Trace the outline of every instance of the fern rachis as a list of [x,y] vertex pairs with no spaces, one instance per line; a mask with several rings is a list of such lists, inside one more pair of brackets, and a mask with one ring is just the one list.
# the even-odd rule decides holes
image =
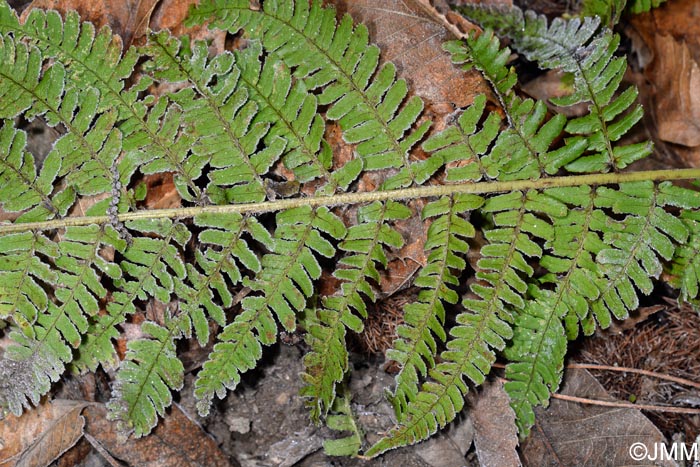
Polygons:
[[[138,436],[148,434],[182,385],[184,369],[176,353],[176,340],[193,336],[205,346],[212,321],[221,332],[194,385],[199,411],[206,414],[214,396],[223,397],[262,356],[263,346],[275,343],[279,329],[304,328],[311,351],[305,358],[304,390],[313,419],[353,431],[351,447],[359,448],[359,434],[342,385],[349,371],[345,330],[359,331],[390,252],[405,243],[393,224],[415,214],[404,200],[424,199],[427,262],[417,271],[418,301],[405,308],[405,321],[389,354],[402,366],[390,395],[398,424],[365,453],[370,456],[426,438],[451,421],[462,408],[469,383],[481,384],[500,351],[507,360],[507,386],[523,435],[533,423],[533,405],[546,403],[561,381],[567,339],[609,325],[612,316],[623,317],[666,267],[685,300],[698,297],[699,193],[663,181],[700,177],[698,169],[635,172],[617,171],[651,152],[647,143],[622,146],[617,142],[641,116],[634,87],[617,94],[625,59],[613,57],[619,39],[590,20],[547,21],[515,9],[486,19],[512,37],[514,46],[544,66],[561,67],[575,76],[574,93],[556,102],[561,106],[588,101],[590,113],[578,118],[546,117],[546,103],[515,95],[516,74],[506,66],[510,54],[490,31],[445,45],[454,63],[481,75],[490,85],[502,112],[487,110],[487,96],[478,96],[445,131],[427,136],[432,122],[419,122],[424,107],[390,63],[380,65],[380,49],[370,45],[368,30],[315,1],[269,0],[253,11],[247,1],[208,0],[192,12],[192,21],[207,21],[251,39],[248,49],[209,56],[206,44],[155,32],[144,47],[123,54],[107,29],[98,32],[72,14],[33,12],[23,25],[4,2],[0,7],[0,95],[14,97],[1,103],[0,180],[13,190],[0,188],[0,204],[20,217],[0,226],[0,319],[9,322],[13,341],[0,360],[0,405],[16,413],[38,400],[69,365],[79,371],[120,365],[110,406],[111,416]],[[185,207],[160,210],[135,209],[137,183],[143,174],[171,172]],[[19,115],[29,119],[43,115],[51,125],[62,125],[66,132],[41,166],[25,149],[26,137],[12,122]],[[158,321],[143,323],[143,337],[129,343],[126,359],[119,363],[113,345],[123,324],[148,300],[177,304]],[[475,277],[451,326],[446,318],[459,298],[455,289],[467,266],[468,241],[479,228],[484,236]],[[336,121],[358,156],[337,168],[324,134],[326,121]],[[266,188],[283,172],[306,189],[287,198],[275,200]],[[381,173],[383,182],[375,191],[355,192],[355,181],[369,171]],[[316,296],[323,269],[330,266],[338,285],[334,294]],[[98,194],[114,196],[93,204],[82,218],[66,215],[76,203]],[[155,98],[146,91],[152,83],[178,83],[179,89]],[[141,76],[130,89],[125,85],[138,61],[144,63]],[[420,141],[429,158],[415,161],[411,149]],[[248,294],[239,302],[232,297],[245,286]],[[358,206],[346,215],[341,207]]]

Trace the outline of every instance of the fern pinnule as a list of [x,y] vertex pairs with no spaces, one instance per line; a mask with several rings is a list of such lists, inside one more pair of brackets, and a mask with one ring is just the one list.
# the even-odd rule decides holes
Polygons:
[[158,416],[165,416],[165,409],[172,404],[171,390],[180,390],[184,382],[184,366],[176,354],[175,341],[181,334],[177,317],[167,316],[165,327],[149,321],[142,323],[141,328],[146,337],[130,341],[127,347],[127,354],[119,369],[119,377],[113,388],[113,398],[107,405],[109,412],[108,418],[118,421],[119,430],[123,432],[132,432],[137,438],[148,434],[158,421]]
[[464,239],[475,235],[475,228],[461,216],[480,207],[483,203],[483,198],[473,195],[462,195],[451,197],[444,197],[425,206],[422,215],[424,219],[432,219],[427,235],[428,240],[424,246],[428,254],[427,264],[421,270],[414,284],[422,288],[419,294],[417,302],[406,305],[404,309],[404,323],[397,330],[397,338],[386,354],[387,358],[396,361],[402,368],[396,376],[396,389],[389,397],[399,421],[405,416],[408,403],[414,400],[419,390],[419,379],[427,375],[430,369],[434,368],[438,349],[438,342],[445,342],[447,336],[443,327],[445,322],[445,311],[443,303],[455,305],[460,299],[453,288],[459,284],[458,276],[466,267],[464,256],[470,248]]

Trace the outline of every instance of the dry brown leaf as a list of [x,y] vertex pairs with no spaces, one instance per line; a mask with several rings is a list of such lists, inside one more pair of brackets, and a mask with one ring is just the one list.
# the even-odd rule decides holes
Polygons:
[[236,462],[229,459],[218,447],[215,441],[208,436],[201,427],[186,415],[175,404],[171,407],[169,415],[159,422],[151,435],[138,439],[129,438],[126,443],[120,443],[114,424],[106,420],[106,408],[101,405],[94,405],[87,408],[84,415],[87,419],[86,431],[111,455],[133,466],[146,467],[174,467],[189,466],[218,467],[239,466]]
[[93,22],[98,28],[108,24],[114,33],[122,38],[122,43],[127,47],[135,43],[142,43],[148,29],[155,30],[168,29],[176,35],[185,34],[190,34],[193,39],[212,39],[215,51],[222,52],[224,47],[225,31],[209,31],[206,25],[185,28],[183,24],[191,5],[197,4],[196,0],[122,0],[118,1],[100,0],[34,0],[23,13],[21,17],[25,17],[32,8],[53,9],[65,14],[68,10],[76,10],[82,19]]
[[[549,409],[536,408],[536,423],[532,430],[532,434],[521,446],[524,465],[536,467],[551,465],[629,466],[636,465],[651,465],[649,460],[638,461],[629,456],[631,447],[634,443],[643,443],[650,453],[654,453],[655,443],[665,443],[664,436],[639,410],[633,409],[586,405],[552,398]],[[564,394],[600,400],[611,400],[610,396],[595,378],[586,370],[567,370],[566,381],[561,391]],[[653,465],[662,466],[676,466],[674,461],[657,459]]]
[[59,399],[49,403],[42,404],[34,410],[29,410],[19,417],[11,415],[0,422],[0,467],[43,467],[47,466],[69,449],[82,437],[85,421],[81,414],[82,410],[90,403],[78,401]]
[[473,408],[469,413],[475,428],[475,435],[474,444],[481,467],[508,467],[521,465],[516,449],[518,445],[518,437],[515,422],[515,414],[510,405],[510,400],[500,381],[487,381],[483,386],[476,400]]
[[72,10],[77,11],[82,19],[93,22],[98,28],[108,24],[114,33],[122,37],[122,43],[129,47],[135,40],[144,36],[149,26],[151,14],[160,0],[122,0],[118,1],[98,0],[34,0],[23,14],[24,17],[30,10],[35,8],[56,10],[62,13]]
[[437,121],[451,112],[456,107],[464,107],[470,104],[477,94],[489,92],[488,86],[478,72],[465,73],[452,65],[448,54],[441,49],[444,41],[456,38],[448,29],[446,23],[437,17],[435,13],[419,0],[390,0],[379,2],[368,0],[352,1],[340,0],[335,2],[339,10],[349,12],[357,23],[361,22],[369,28],[371,40],[381,48],[383,61],[391,61],[396,65],[400,75],[410,82],[412,92],[426,100],[428,111],[439,129],[440,125]]
[[700,146],[700,68],[691,55],[688,45],[684,42],[680,42],[668,35],[656,35],[654,41],[655,59],[652,65],[645,74],[655,86],[654,101],[654,111],[657,123],[659,137],[665,141],[691,147]]

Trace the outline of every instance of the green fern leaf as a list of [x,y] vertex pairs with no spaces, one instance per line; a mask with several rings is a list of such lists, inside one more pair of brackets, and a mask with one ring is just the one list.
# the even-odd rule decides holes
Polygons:
[[595,36],[600,23],[600,18],[571,19],[567,21],[556,17],[548,27],[546,18],[529,11],[523,13],[517,6],[492,15],[487,9],[469,5],[461,8],[464,13],[482,24],[511,39],[514,48],[544,68],[557,68],[574,75],[574,91],[570,95],[551,100],[556,105],[569,106],[584,102],[589,102],[590,114],[570,120],[565,128],[570,134],[584,136],[588,142],[586,155],[566,164],[566,169],[575,172],[593,172],[624,168],[633,162],[649,155],[652,146],[647,142],[623,146],[618,144],[612,147],[642,116],[641,105],[631,107],[637,96],[636,88],[631,87],[613,99],[627,66],[624,58],[613,56],[619,44],[619,37],[606,30]]
[[561,320],[565,311],[555,300],[551,292],[530,287],[530,291],[533,299],[528,301],[515,320],[513,338],[504,353],[510,362],[506,367],[506,381],[505,388],[511,400],[511,404],[516,414],[516,419],[521,437],[526,437],[536,418],[533,409],[535,405],[547,405],[551,393],[557,390],[562,377],[564,365],[564,358],[567,348],[567,340]]
[[[500,41],[488,30],[480,35],[470,34],[464,42],[456,41],[446,43],[444,47],[451,55],[453,63],[462,65],[465,71],[476,67],[491,84],[492,88],[505,112],[508,120],[508,129],[500,132],[493,148],[480,159],[482,170],[491,178],[497,178],[501,180],[520,179],[535,179],[545,173],[553,175],[563,166],[571,163],[582,155],[587,145],[583,138],[569,138],[561,147],[553,148],[553,144],[566,125],[566,118],[562,115],[557,115],[545,122],[546,106],[542,101],[521,98],[515,94],[514,88],[517,78],[513,70],[505,67],[510,55],[510,49],[500,47]],[[495,126],[495,122],[490,125],[484,125],[483,132]],[[489,117],[495,119],[496,114],[492,113]],[[481,151],[486,152],[486,146]]]
[[461,195],[452,199],[445,197],[426,205],[423,211],[423,218],[433,218],[427,233],[428,241],[425,246],[428,252],[428,261],[426,267],[422,268],[414,284],[423,288],[419,294],[417,302],[407,305],[404,309],[404,324],[397,329],[398,338],[387,352],[386,357],[401,364],[401,370],[396,376],[396,390],[389,396],[400,422],[406,411],[407,404],[414,399],[418,391],[419,377],[427,375],[429,370],[435,366],[435,358],[438,346],[435,337],[442,343],[447,337],[444,329],[445,313],[443,303],[454,304],[458,302],[458,294],[452,289],[459,284],[458,275],[467,266],[463,256],[468,252],[468,245],[464,239],[475,235],[474,227],[467,221],[461,217],[482,205],[484,199],[473,195]]
[[415,181],[422,183],[439,167],[427,170],[424,162],[410,162],[409,151],[427,132],[430,123],[421,124],[414,132],[409,130],[423,111],[423,101],[417,97],[406,100],[407,88],[405,81],[396,79],[396,70],[392,64],[386,64],[378,70],[379,48],[368,44],[368,31],[363,25],[353,28],[351,17],[347,15],[336,25],[334,9],[321,8],[321,2],[315,1],[310,5],[304,1],[267,1],[259,11],[251,10],[247,1],[240,0],[233,2],[210,0],[201,3],[190,15],[189,23],[200,23],[212,20],[212,25],[234,33],[243,28],[250,37],[261,40],[265,49],[279,57],[291,68],[296,68],[295,76],[300,77],[308,90],[324,89],[318,97],[320,105],[330,105],[326,117],[339,122],[347,142],[357,144],[357,151],[367,170],[401,168],[399,172],[384,183],[384,189],[406,186]]
[[345,235],[345,225],[325,207],[314,210],[306,206],[281,212],[277,217],[277,226],[271,245],[272,252],[264,256],[261,262],[262,268],[253,280],[245,280],[244,284],[259,295],[245,297],[242,302],[243,312],[230,324],[225,327],[219,336],[219,340],[195,382],[195,395],[198,400],[197,408],[201,414],[207,414],[214,394],[223,399],[227,389],[234,389],[239,382],[242,373],[255,367],[262,354],[262,344],[270,345],[276,341],[277,327],[275,316],[287,331],[293,331],[296,327],[296,313],[305,310],[307,299],[314,293],[313,280],[320,278],[321,270],[316,255],[330,258],[335,255],[335,248],[321,233],[338,240]]
[[[225,215],[202,214],[195,218],[195,224],[205,228],[198,236],[200,248],[194,253],[196,257],[193,263],[187,265],[188,284],[180,280],[175,284],[176,293],[180,300],[180,308],[183,312],[183,319],[189,318],[190,324],[184,335],[189,336],[189,327],[194,328],[197,339],[202,346],[206,345],[209,339],[209,331],[208,316],[221,326],[225,326],[227,321],[223,309],[232,306],[234,300],[229,290],[242,282],[243,275],[239,265],[254,273],[259,273],[261,269],[260,261],[245,240],[244,235],[248,233],[259,241],[265,242],[270,234],[252,218],[246,219],[237,214]],[[272,245],[271,237],[265,244]]]
[[[7,388],[14,388],[14,393],[35,401],[40,393],[25,392],[27,377],[40,382],[40,391],[48,390],[48,382],[57,380],[64,370],[64,366],[73,360],[72,348],[76,348],[82,343],[82,337],[88,330],[88,319],[99,311],[98,300],[104,299],[108,291],[102,286],[98,272],[117,280],[121,275],[117,265],[100,256],[100,249],[106,246],[119,247],[121,242],[113,229],[94,226],[83,227],[78,226],[67,228],[60,244],[48,244],[45,238],[24,235],[3,237],[5,245],[23,246],[30,253],[52,255],[52,266],[56,272],[48,276],[41,273],[47,266],[36,263],[32,265],[32,276],[27,274],[24,278],[12,278],[16,284],[25,284],[14,297],[18,302],[4,305],[16,308],[11,318],[25,331],[24,335],[12,333],[16,343],[0,363],[0,373],[18,365],[32,368],[32,373],[17,375],[7,383]],[[38,277],[55,287],[55,300],[48,300],[36,290],[37,283],[31,277]],[[35,293],[31,298],[37,300],[28,307],[24,293]],[[3,260],[12,260],[8,253],[18,251],[6,248],[3,252]],[[11,408],[15,412],[22,407],[14,402]],[[31,308],[38,303],[42,308]]]
[[684,301],[688,301],[697,298],[700,294],[700,211],[688,211],[686,210],[681,213],[681,218],[689,232],[689,238],[687,243],[680,246],[677,250],[670,268],[671,278],[671,283],[681,291],[680,299]]
[[339,262],[340,267],[332,275],[343,282],[337,295],[322,297],[321,309],[309,312],[317,315],[311,317],[306,341],[312,350],[304,357],[305,373],[301,376],[306,384],[299,393],[309,399],[306,405],[310,408],[312,420],[317,421],[331,408],[336,395],[336,386],[345,376],[348,366],[348,359],[345,341],[346,328],[360,333],[363,327],[362,321],[353,311],[363,318],[367,316],[366,306],[361,293],[374,302],[375,296],[368,278],[379,283],[380,278],[377,265],[386,266],[387,262],[384,247],[399,248],[404,243],[401,235],[390,227],[386,222],[409,217],[411,213],[407,206],[392,201],[385,203],[373,203],[358,210],[358,224],[351,226],[339,248],[347,253]]
[[22,131],[15,130],[12,124],[8,121],[3,121],[0,131],[0,203],[7,212],[18,212],[27,211],[18,217],[18,222],[24,222],[36,220],[45,220],[57,215],[64,216],[75,200],[75,193],[72,188],[64,189],[53,195],[53,186],[60,168],[60,160],[56,157],[48,157],[42,165],[38,174],[34,157],[25,150],[26,142],[26,134]]
[[151,338],[129,341],[126,358],[120,367],[117,381],[113,389],[113,399],[107,404],[110,419],[117,420],[121,431],[132,431],[136,438],[147,435],[156,424],[158,416],[164,416],[165,410],[172,402],[171,390],[180,390],[184,381],[184,368],[175,351],[175,339],[180,336],[176,317],[165,328],[152,322],[144,322],[141,327],[142,331]]

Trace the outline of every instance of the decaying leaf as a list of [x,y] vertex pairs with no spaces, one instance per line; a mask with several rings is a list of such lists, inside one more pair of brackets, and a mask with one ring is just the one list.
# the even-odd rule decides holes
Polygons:
[[120,443],[120,438],[113,423],[106,420],[106,409],[100,404],[88,408],[85,412],[87,423],[86,430],[113,456],[126,462],[131,466],[148,467],[177,467],[181,466],[238,467],[237,463],[230,460],[218,447],[214,440],[207,436],[201,427],[180,410],[177,405],[173,405],[170,414],[160,423],[151,436],[140,439],[131,438],[125,443]]
[[691,147],[700,145],[700,68],[692,56],[688,46],[685,42],[681,42],[668,35],[656,35],[655,40],[655,60],[647,75],[651,81],[655,83],[655,96],[654,101],[659,137],[665,141]]
[[469,413],[475,428],[475,437],[474,442],[476,451],[481,467],[513,467],[521,465],[516,448],[518,444],[518,437],[515,425],[515,414],[509,405],[510,400],[501,382],[487,382],[476,399],[475,406]]
[[[665,439],[659,430],[639,410],[588,405],[553,399],[548,410],[536,409],[536,427],[521,448],[524,464],[528,466],[559,465],[650,465],[649,459],[635,460],[630,457],[630,448],[635,443],[643,443],[652,454],[655,443],[664,443]],[[561,393],[599,400],[610,400],[611,398],[597,380],[587,370],[569,370],[566,374],[566,380]],[[657,459],[653,465],[664,466],[676,466],[674,461]]]
[[21,417],[10,415],[0,422],[0,467],[43,467],[47,466],[69,449],[82,437],[85,421],[80,412],[90,403],[70,400],[58,399],[50,403],[42,404],[34,410],[25,412]]

